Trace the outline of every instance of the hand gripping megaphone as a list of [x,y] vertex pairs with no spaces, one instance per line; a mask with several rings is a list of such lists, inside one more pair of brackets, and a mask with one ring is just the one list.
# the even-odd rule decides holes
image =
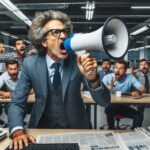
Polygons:
[[74,34],[65,40],[63,44],[64,48],[69,52],[72,51],[87,50],[96,50],[105,51],[111,58],[116,59],[122,58],[126,53],[128,49],[129,43],[129,33],[127,28],[124,22],[118,17],[112,17],[108,18],[102,27],[95,31],[88,33]]

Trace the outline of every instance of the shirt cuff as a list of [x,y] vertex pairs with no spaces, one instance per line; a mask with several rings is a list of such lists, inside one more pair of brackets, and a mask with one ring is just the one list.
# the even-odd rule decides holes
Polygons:
[[16,126],[18,127],[14,127],[11,131],[10,134],[12,135],[16,130],[23,129],[23,127],[21,126]]
[[96,88],[94,88],[90,87],[88,80],[86,78],[86,84],[89,89],[93,91],[96,91],[101,89],[102,87],[102,81],[100,79],[100,85]]

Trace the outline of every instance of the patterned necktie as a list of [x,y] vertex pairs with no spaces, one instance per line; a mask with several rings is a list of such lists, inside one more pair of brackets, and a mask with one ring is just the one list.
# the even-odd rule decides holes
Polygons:
[[55,69],[53,80],[53,85],[55,89],[58,89],[59,86],[61,81],[61,78],[59,70],[60,64],[59,63],[55,63],[54,65]]
[[145,85],[146,93],[150,92],[149,91],[149,82],[148,75],[146,74],[144,75],[145,79]]

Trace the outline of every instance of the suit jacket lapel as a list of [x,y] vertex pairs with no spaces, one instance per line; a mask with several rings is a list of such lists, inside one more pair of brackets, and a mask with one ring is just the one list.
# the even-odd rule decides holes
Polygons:
[[46,99],[47,99],[48,93],[48,81],[47,77],[48,73],[47,67],[46,60],[45,56],[39,56],[39,59],[37,63],[38,63],[38,69],[37,67],[38,71],[38,75],[42,91],[43,94]]
[[62,92],[63,100],[64,102],[65,95],[69,81],[71,75],[72,69],[73,62],[72,64],[71,60],[72,62],[71,58],[68,57],[68,59],[66,59],[64,63],[63,70],[62,85]]

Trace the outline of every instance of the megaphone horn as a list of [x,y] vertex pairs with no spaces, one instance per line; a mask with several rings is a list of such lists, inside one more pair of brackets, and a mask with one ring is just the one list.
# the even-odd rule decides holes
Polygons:
[[64,47],[68,52],[72,51],[87,50],[96,50],[105,51],[107,55],[109,55],[111,58],[116,59],[122,58],[126,53],[128,49],[129,43],[129,33],[127,28],[124,22],[118,17],[111,17],[109,18],[108,18],[102,27],[95,31],[88,33],[80,33],[74,34],[68,38],[64,41]]

